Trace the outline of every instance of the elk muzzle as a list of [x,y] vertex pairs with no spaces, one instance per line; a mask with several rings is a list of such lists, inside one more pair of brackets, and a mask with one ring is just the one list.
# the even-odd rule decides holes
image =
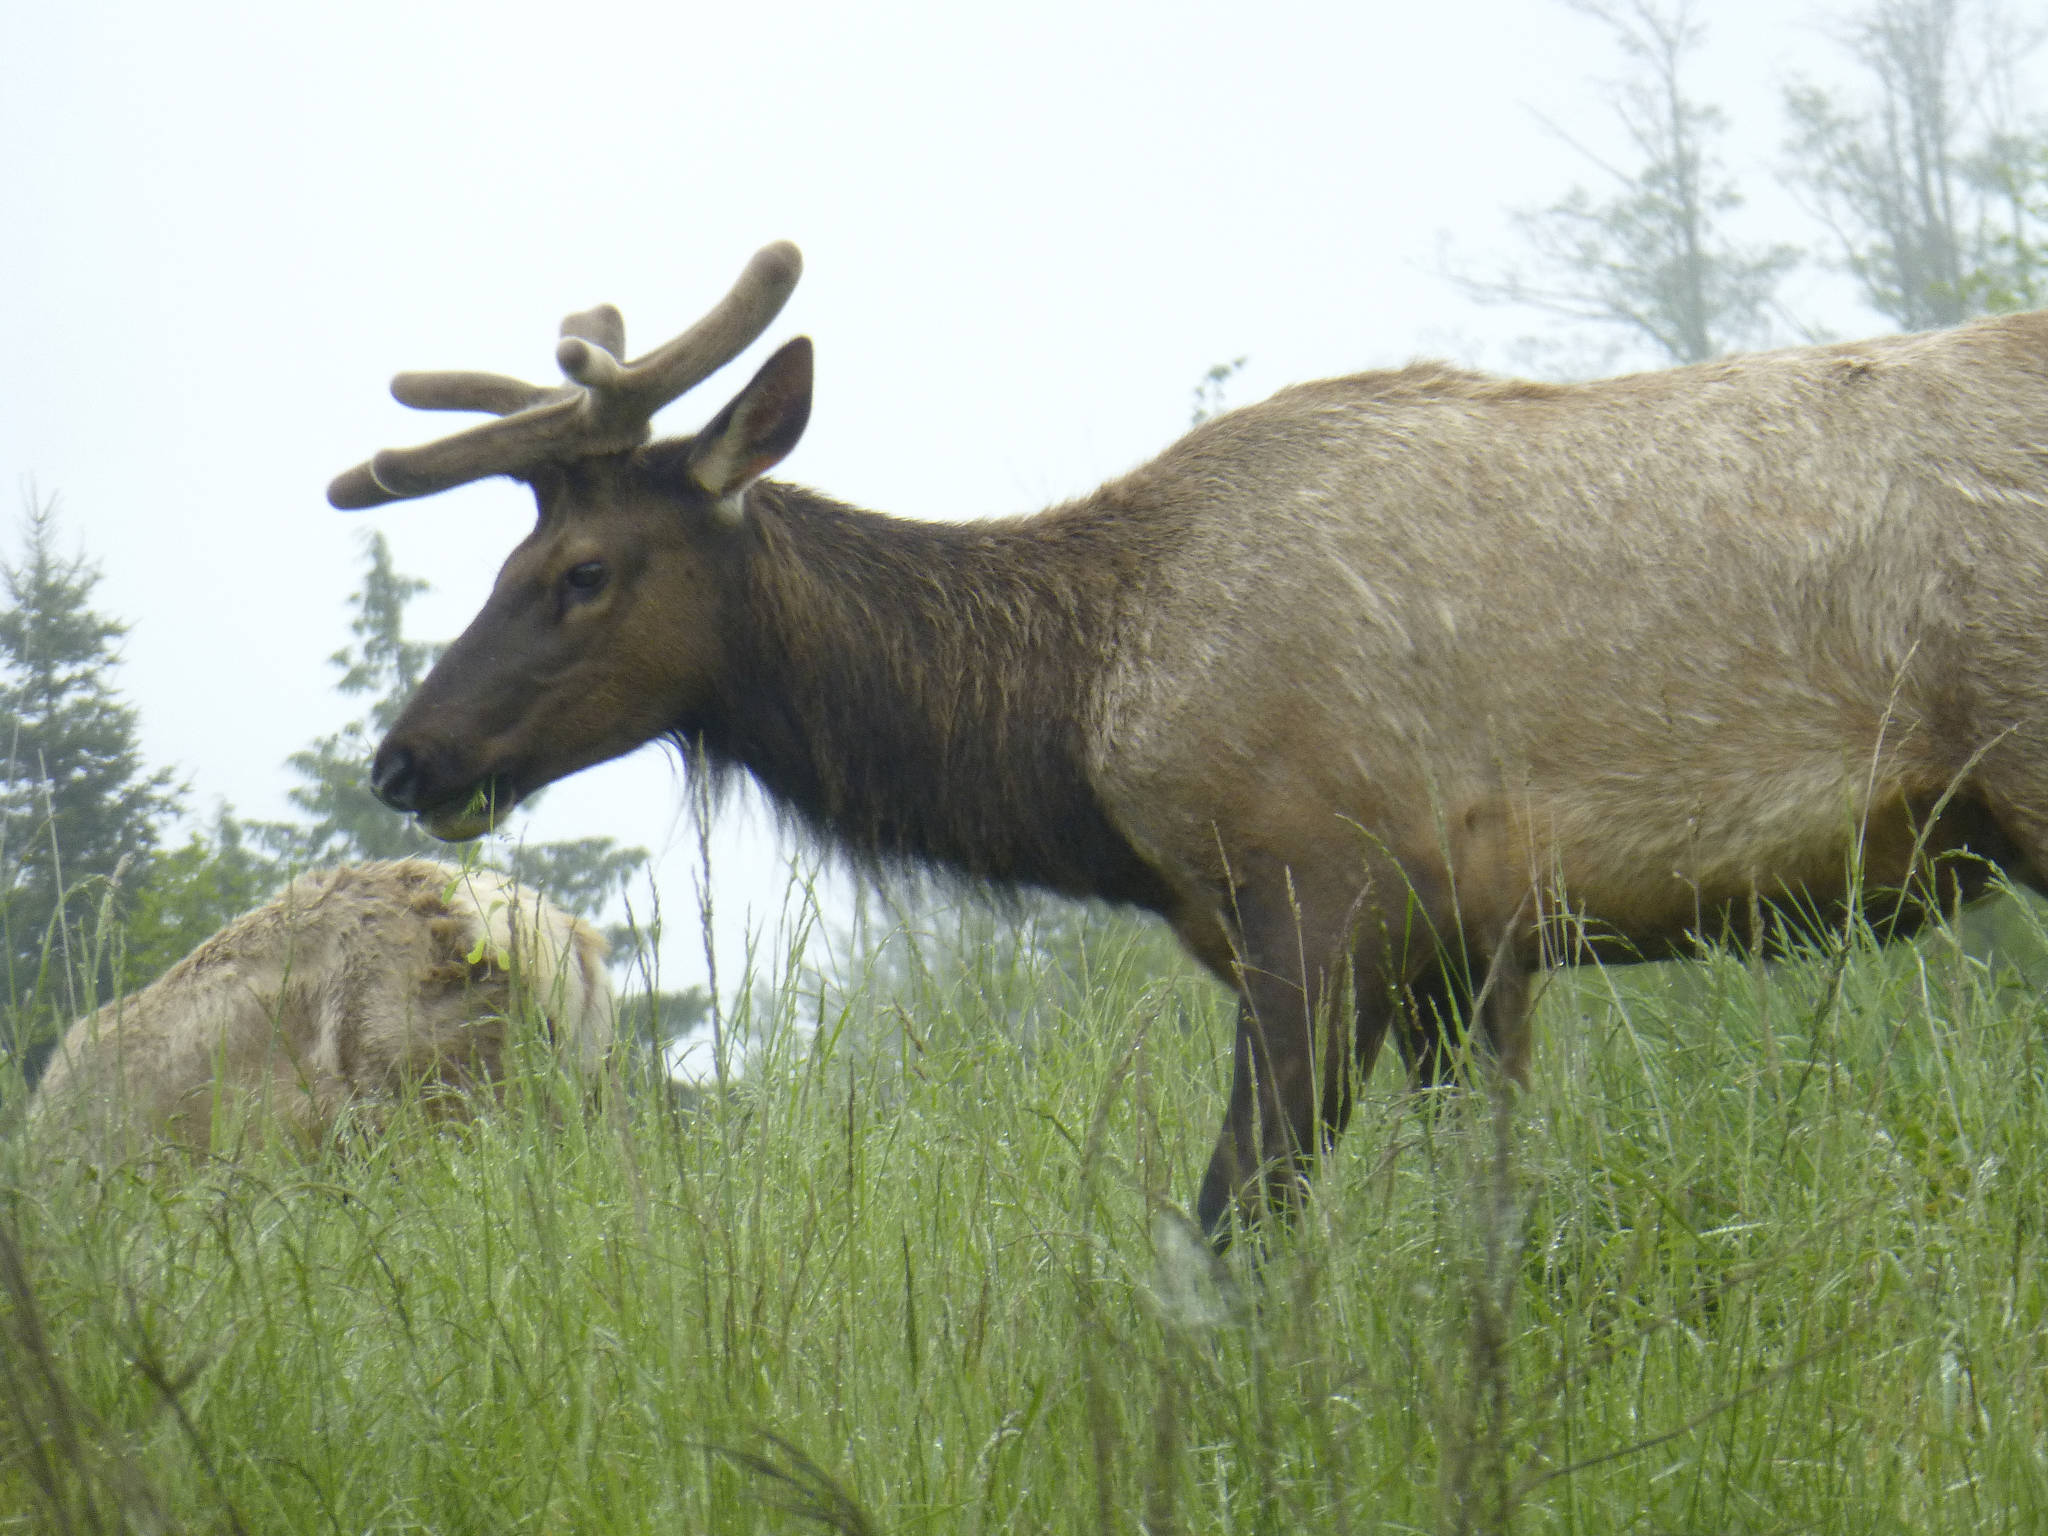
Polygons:
[[504,775],[494,774],[480,777],[453,772],[452,753],[404,743],[394,735],[386,738],[373,760],[370,778],[371,791],[390,809],[415,816],[423,830],[441,841],[458,842],[477,838],[498,825],[519,801],[517,787]]

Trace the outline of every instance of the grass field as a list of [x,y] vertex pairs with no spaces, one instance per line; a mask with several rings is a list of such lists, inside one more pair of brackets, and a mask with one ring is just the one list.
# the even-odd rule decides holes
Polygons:
[[1555,977],[1540,1004],[1536,1081],[1514,1100],[1476,1091],[1424,1105],[1383,1072],[1293,1230],[1254,1277],[1241,1251],[1219,1282],[1179,1216],[1214,1138],[1226,1073],[1227,1001],[1146,927],[1098,919],[1041,944],[956,942],[826,990],[793,975],[729,1028],[733,1080],[686,1103],[628,1072],[587,1115],[540,1063],[506,1109],[459,1130],[409,1120],[367,1149],[222,1160],[182,1173],[42,1166],[12,1133],[0,1152],[0,1531],[867,1532],[2036,1532],[2048,1528],[2048,1134],[2042,1004],[2009,966],[1988,966],[1947,932],[1883,952],[1863,942],[1772,966],[1738,959]]

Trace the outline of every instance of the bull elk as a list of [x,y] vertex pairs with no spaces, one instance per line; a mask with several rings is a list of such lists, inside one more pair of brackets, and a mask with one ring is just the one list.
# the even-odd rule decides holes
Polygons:
[[539,786],[663,735],[696,745],[857,854],[1150,909],[1239,997],[1232,1090],[1197,1208],[1212,1236],[1291,1198],[1316,1153],[1338,1134],[1390,1028],[1415,1074],[1436,1081],[1466,1028],[1517,1079],[1526,1071],[1530,976],[1546,963],[1686,955],[1704,938],[1749,941],[1875,909],[1900,933],[2005,873],[2034,886],[2048,873],[2048,316],[1992,318],[1949,332],[1807,348],[1578,385],[1501,380],[1430,363],[1301,385],[1203,424],[1154,459],[1080,500],[1012,520],[928,525],[861,511],[764,475],[797,445],[812,403],[812,344],[792,339],[695,436],[648,443],[650,415],[748,346],[778,312],[801,268],[793,246],[764,248],[720,307],[679,339],[627,365],[619,313],[604,307],[565,320],[555,388],[470,373],[400,374],[399,401],[500,417],[419,448],[385,451],[332,483],[332,503],[356,509],[504,474],[532,487],[539,516],[475,620],[419,688],[374,757],[376,793],[444,839],[473,838]]
[[29,1106],[30,1131],[45,1142],[83,1135],[91,1146],[119,1154],[160,1140],[204,1151],[222,1117],[260,1136],[280,1128],[306,1142],[321,1138],[346,1106],[373,1117],[409,1086],[455,1114],[500,1079],[508,1033],[525,1015],[541,1018],[568,1064],[594,1070],[612,1043],[612,993],[603,968],[604,941],[594,930],[544,898],[488,870],[462,873],[422,859],[321,870],[299,878],[269,902],[228,924],[154,982],[73,1025],[53,1056]]

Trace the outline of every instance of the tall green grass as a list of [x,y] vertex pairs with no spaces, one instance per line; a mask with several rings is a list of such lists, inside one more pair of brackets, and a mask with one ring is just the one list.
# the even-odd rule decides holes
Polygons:
[[1295,1229],[1215,1272],[1182,1217],[1224,1101],[1228,1001],[1140,924],[1096,921],[1021,945],[980,930],[822,982],[795,964],[724,1021],[737,1065],[727,1088],[681,1100],[644,1072],[622,1071],[590,1108],[537,1057],[505,1107],[464,1128],[400,1116],[380,1141],[312,1156],[263,1153],[182,1171],[47,1165],[14,1134],[0,1153],[0,1531],[871,1532],[2034,1532],[2048,1527],[2048,1136],[2040,1001],[1946,932],[1888,951],[1853,937],[1835,954],[1558,975],[1540,1001],[1535,1079],[1527,1093],[1404,1096],[1391,1070],[1375,1082]]

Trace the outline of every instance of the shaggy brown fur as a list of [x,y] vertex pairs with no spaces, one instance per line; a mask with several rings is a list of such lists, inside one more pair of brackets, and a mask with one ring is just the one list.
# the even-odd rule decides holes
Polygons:
[[381,1109],[409,1085],[426,1088],[443,1110],[462,1113],[467,1092],[498,1080],[508,1031],[524,1006],[539,1010],[563,1054],[585,1069],[599,1066],[611,1040],[612,1012],[601,939],[589,926],[491,871],[464,873],[424,860],[338,867],[305,875],[269,903],[228,924],[151,985],[74,1024],[54,1056],[29,1108],[31,1134],[44,1139],[83,1132],[95,1148],[117,1157],[159,1138],[204,1151],[221,1123],[259,1134],[272,1125],[311,1142],[327,1131],[345,1105]]
[[809,408],[809,345],[787,346],[698,438],[552,463],[529,472],[542,512],[482,612],[418,692],[377,756],[379,793],[449,836],[482,830],[471,791],[487,785],[501,809],[542,784],[668,731],[698,739],[854,849],[1151,908],[1241,997],[1233,1092],[1198,1206],[1211,1231],[1290,1193],[1318,1147],[1339,1131],[1390,1027],[1417,1073],[1433,1080],[1480,993],[1482,1037],[1514,1075],[1525,1070],[1529,974],[1559,960],[1680,955],[1706,939],[1834,920],[1854,904],[1900,931],[2002,870],[2033,885],[2048,871],[2048,317],[2026,314],[1927,335],[1783,352],[1577,386],[1503,382],[1433,365],[1302,385],[1213,421],[1093,496],[1028,518],[956,527],[904,523],[751,477],[772,464]]

